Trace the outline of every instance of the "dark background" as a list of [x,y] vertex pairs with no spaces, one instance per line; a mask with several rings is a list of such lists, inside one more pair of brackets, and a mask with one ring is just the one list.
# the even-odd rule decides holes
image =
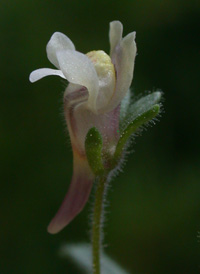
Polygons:
[[52,0],[16,1],[0,0],[0,32],[1,36],[0,51],[0,82],[1,88],[0,111],[0,153],[1,157],[0,210],[0,274],[47,274],[80,273],[68,259],[60,259],[57,252],[62,243],[82,242],[89,241],[89,216],[92,198],[82,213],[66,228],[59,234],[53,236],[46,233],[46,227],[61,203],[69,184],[72,172],[72,155],[70,145],[65,133],[65,125],[62,108],[63,82],[57,77],[48,77],[34,84],[28,81],[29,72],[40,67],[53,67],[47,60],[45,46],[54,31],[61,31],[71,38],[78,50],[85,53],[94,49],[102,49],[109,53],[108,32],[109,22],[118,19],[124,24],[124,35],[134,30],[137,34],[138,53],[132,87],[136,94],[159,88],[164,91],[164,112],[158,124],[143,134],[132,148],[136,151],[129,156],[124,172],[115,179],[109,192],[109,204],[107,216],[105,241],[108,254],[132,273],[199,273],[200,263],[200,244],[197,239],[200,229],[200,193],[199,144],[200,134],[199,111],[200,92],[199,88],[200,34],[200,2],[183,0],[153,1],[144,0],[140,1],[125,0],[105,1]]

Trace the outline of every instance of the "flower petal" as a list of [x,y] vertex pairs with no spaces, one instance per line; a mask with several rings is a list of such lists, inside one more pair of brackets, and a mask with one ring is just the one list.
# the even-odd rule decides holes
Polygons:
[[122,40],[118,46],[116,46],[115,50],[112,57],[112,61],[115,66],[116,70],[117,78],[116,89],[112,99],[109,105],[110,110],[114,109],[120,102],[126,94],[127,93],[132,81],[133,75],[134,65],[136,53],[135,32],[132,32],[122,39]]
[[60,208],[55,216],[50,223],[48,227],[48,232],[52,234],[58,233],[61,230],[67,225],[68,225],[71,220],[76,217],[77,214],[82,210],[86,203],[90,194],[93,183],[94,178],[88,165],[86,158],[79,158],[80,156],[76,154],[74,157],[74,171],[71,183],[67,194],[64,199],[63,203],[62,203]]
[[85,103],[78,103],[80,102],[74,103],[66,102],[69,100],[64,100],[64,112],[70,136],[72,146],[74,150],[79,151],[80,155],[85,153],[85,139],[88,132],[92,127],[96,127],[101,134],[103,139],[104,149],[111,150],[110,153],[112,153],[113,148],[117,141],[119,137],[119,112],[120,108],[118,107],[110,112],[100,114],[96,114],[91,111],[85,107]]
[[39,80],[44,77],[52,75],[60,76],[62,78],[66,79],[62,72],[63,71],[57,70],[56,70],[48,68],[43,68],[35,70],[32,72],[31,73],[29,77],[30,82],[35,82]]
[[109,36],[110,44],[110,55],[112,58],[113,51],[114,53],[115,48],[120,42],[122,38],[123,26],[120,21],[112,21],[110,24]]
[[47,54],[49,61],[53,64],[58,68],[59,68],[59,64],[57,59],[56,52],[60,50],[75,50],[75,47],[73,43],[67,36],[62,33],[58,32],[55,32],[51,37],[48,43],[46,48]]
[[62,51],[57,51],[57,56],[59,64],[60,67],[67,80],[71,83],[76,84],[83,86],[87,88],[89,94],[88,103],[88,107],[94,112],[96,112],[96,102],[98,94],[99,88],[99,86],[98,77],[94,67],[90,59],[85,55],[79,52],[70,50],[66,50]]

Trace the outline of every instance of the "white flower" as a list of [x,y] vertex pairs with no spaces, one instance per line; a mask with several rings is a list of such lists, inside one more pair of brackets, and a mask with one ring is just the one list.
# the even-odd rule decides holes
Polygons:
[[86,87],[88,92],[87,108],[96,113],[102,112],[102,108],[105,111],[110,111],[118,105],[128,90],[132,81],[135,55],[136,55],[135,32],[132,32],[122,39],[122,24],[118,21],[114,21],[110,23],[110,31],[109,35],[111,48],[110,53],[110,58],[104,51],[94,51],[90,52],[86,55],[75,50],[75,46],[69,38],[62,33],[56,32],[53,34],[46,48],[49,61],[56,66],[59,70],[44,68],[33,71],[30,75],[30,81],[34,82],[46,76],[52,75],[56,75],[68,80],[71,83],[80,85]]
[[117,142],[119,137],[119,121],[120,103],[128,91],[132,81],[136,52],[135,31],[122,38],[122,33],[123,25],[118,21],[112,21],[110,25],[109,40],[110,38],[110,56],[103,51],[92,51],[86,54],[81,53],[75,50],[75,46],[69,38],[63,34],[58,32],[54,33],[47,45],[47,56],[51,63],[57,67],[57,70],[48,68],[43,68],[33,71],[30,75],[30,81],[34,82],[46,76],[52,75],[56,75],[68,80],[69,84],[64,93],[64,112],[70,135],[73,150],[74,162],[74,169],[72,181],[69,190],[61,207],[49,226],[48,230],[52,233],[56,233],[69,223],[82,209],[87,201],[92,185],[94,177],[87,161],[84,148],[86,134],[91,127],[96,127],[102,135],[103,139],[103,148],[111,153]]

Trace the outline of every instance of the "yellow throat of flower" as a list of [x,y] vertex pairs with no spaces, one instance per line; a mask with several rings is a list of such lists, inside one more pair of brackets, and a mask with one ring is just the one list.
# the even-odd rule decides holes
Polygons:
[[106,77],[108,76],[106,75],[115,76],[115,72],[114,67],[111,60],[110,56],[105,53],[104,51],[100,50],[96,51],[93,51],[89,52],[86,54],[90,59],[93,63],[98,76],[103,78]]
[[85,54],[89,57],[93,64],[99,79],[100,93],[98,99],[98,106],[100,107],[108,105],[113,95],[114,94],[116,81],[115,70],[114,66],[109,55],[107,55],[104,51],[100,50],[96,50],[98,51],[92,51]]
[[92,51],[91,51],[86,54],[90,59],[92,62],[94,66],[98,76],[100,80],[106,79],[109,80],[110,84],[113,82],[115,82],[115,71],[114,66],[112,63],[110,56],[105,53],[104,51],[100,50],[94,51],[96,50]]

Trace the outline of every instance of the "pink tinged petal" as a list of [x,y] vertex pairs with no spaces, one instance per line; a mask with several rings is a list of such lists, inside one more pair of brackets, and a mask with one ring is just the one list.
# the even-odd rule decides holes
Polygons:
[[57,70],[46,68],[40,68],[42,69],[38,69],[32,72],[31,73],[29,77],[30,82],[35,82],[39,80],[44,77],[53,75],[60,76],[62,78],[66,79],[64,75],[61,70]]
[[46,48],[47,54],[49,61],[53,64],[58,68],[60,68],[59,65],[59,61],[58,63],[57,57],[56,55],[57,51],[64,50],[75,50],[75,47],[72,41],[65,35],[59,32],[55,32],[51,37],[48,43]]
[[122,40],[119,45],[116,46],[115,51],[113,54],[112,59],[114,66],[115,64],[116,72],[116,79],[117,77],[116,89],[112,99],[109,105],[110,109],[114,109],[121,101],[126,94],[127,93],[132,81],[133,75],[134,65],[136,53],[135,32],[132,32],[122,39]]
[[71,83],[80,85],[86,87],[88,91],[89,95],[88,101],[87,104],[88,108],[95,112],[97,111],[96,105],[97,101],[97,98],[99,90],[99,82],[97,74],[93,65],[90,59],[85,55],[79,52],[70,50],[67,50],[63,51],[58,51],[57,53],[57,57],[59,64],[60,67],[67,80]]
[[52,234],[57,233],[70,223],[72,219],[74,219],[80,212],[83,208],[88,200],[91,190],[93,183],[94,178],[89,167],[86,158],[79,158],[80,156],[75,153],[74,164],[74,170],[72,180],[68,191],[66,195],[62,204],[57,213],[50,223],[48,227],[48,232]]
[[[104,148],[113,147],[117,142],[119,135],[119,106],[110,112],[100,114],[96,114],[91,111],[85,107],[85,103],[79,103],[71,104],[65,100],[64,106],[64,110],[65,116],[67,123],[72,145],[80,153],[85,153],[85,138],[90,128],[95,127],[98,129],[102,136],[103,140]],[[81,92],[80,95],[81,97]]]
[[109,37],[110,43],[110,55],[112,58],[112,55],[116,47],[120,42],[122,39],[123,26],[120,21],[114,21],[110,23]]

